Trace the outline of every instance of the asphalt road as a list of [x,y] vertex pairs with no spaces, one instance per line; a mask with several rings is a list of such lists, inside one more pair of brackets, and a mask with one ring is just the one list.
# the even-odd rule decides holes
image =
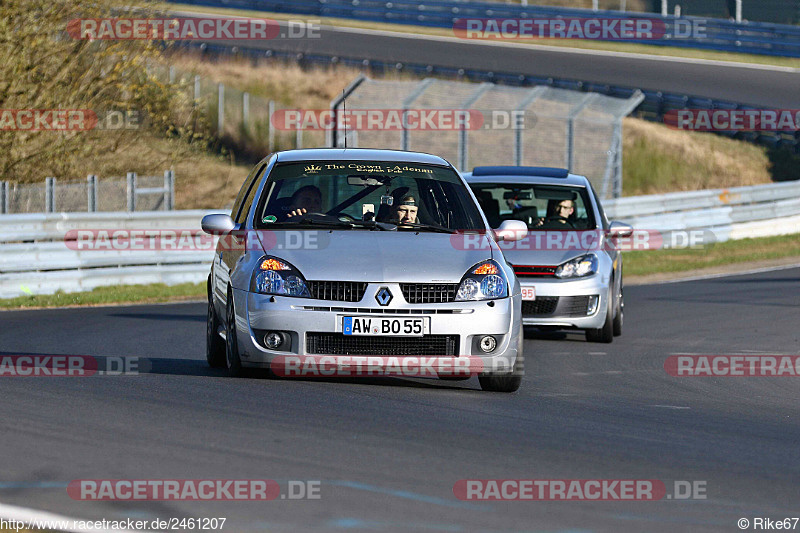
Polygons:
[[404,34],[392,32],[323,26],[313,37],[296,38],[280,37],[266,41],[223,41],[243,47],[278,50],[288,52],[429,65],[571,79],[719,99],[765,107],[795,109],[800,108],[800,69],[796,69],[634,54],[615,53],[543,46],[534,47],[518,44],[467,41],[463,39]]
[[[531,334],[525,342],[528,369],[520,392],[512,395],[481,392],[475,378],[465,382],[389,379],[336,381],[232,379],[206,367],[204,359],[204,304],[186,304],[0,312],[0,354],[56,354],[138,358],[145,371],[135,376],[1,378],[0,427],[0,503],[37,508],[81,518],[227,517],[226,531],[598,531],[737,531],[738,518],[796,516],[800,470],[800,382],[790,377],[730,378],[674,378],[662,368],[669,354],[797,354],[800,340],[797,300],[800,268],[718,279],[626,288],[626,332],[611,345],[589,344],[579,334]],[[153,479],[275,479],[286,493],[289,480],[320,480],[320,500],[254,502],[97,502],[72,500],[64,488],[74,479]],[[707,499],[642,502],[464,502],[453,497],[453,484],[460,479],[659,479],[672,491],[674,480],[705,482]]]

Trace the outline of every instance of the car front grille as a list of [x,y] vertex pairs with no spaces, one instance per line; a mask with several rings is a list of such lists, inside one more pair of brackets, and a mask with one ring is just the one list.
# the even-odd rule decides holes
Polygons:
[[513,265],[513,268],[517,277],[555,277],[556,266],[527,265]]
[[413,304],[447,303],[455,301],[456,294],[459,286],[457,283],[444,283],[440,284],[418,283],[401,283],[400,286],[404,297],[408,303]]
[[557,306],[560,297],[539,297],[533,301],[522,301],[522,316],[545,316],[553,314]]
[[307,285],[312,298],[322,300],[353,302],[357,302],[362,299],[367,287],[367,282],[337,281],[308,281]]
[[556,318],[561,317],[570,318],[587,316],[587,311],[589,300],[591,296],[587,295],[579,296],[553,297],[538,297],[533,301],[522,301],[522,313],[523,317],[549,317]]
[[458,356],[459,335],[427,335],[420,337],[355,336],[346,335],[339,333],[308,332],[306,336],[306,350],[308,354],[323,355],[366,355],[389,356]]

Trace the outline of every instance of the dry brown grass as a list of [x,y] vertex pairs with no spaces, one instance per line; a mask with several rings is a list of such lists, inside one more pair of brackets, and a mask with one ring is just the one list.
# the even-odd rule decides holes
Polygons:
[[625,195],[654,194],[667,192],[729,187],[771,183],[770,163],[764,147],[741,141],[729,139],[715,134],[681,131],[669,128],[664,125],[627,117],[624,121],[624,144],[623,187]]

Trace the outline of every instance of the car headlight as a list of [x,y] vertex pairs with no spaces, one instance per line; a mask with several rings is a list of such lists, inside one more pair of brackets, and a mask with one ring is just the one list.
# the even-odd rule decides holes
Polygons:
[[297,269],[285,261],[270,257],[263,257],[253,274],[251,282],[251,291],[256,293],[298,297],[311,297],[304,279]]
[[471,268],[469,270],[462,279],[456,295],[456,301],[482,300],[504,298],[508,296],[508,283],[502,270],[496,262],[492,260],[487,260],[477,264]]
[[598,262],[596,255],[592,254],[586,254],[586,255],[575,258],[558,266],[555,271],[556,278],[572,278],[589,276],[597,272]]

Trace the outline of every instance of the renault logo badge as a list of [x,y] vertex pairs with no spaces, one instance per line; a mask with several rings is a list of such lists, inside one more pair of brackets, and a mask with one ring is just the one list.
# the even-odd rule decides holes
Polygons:
[[391,301],[393,297],[391,291],[386,287],[381,287],[378,291],[375,296],[376,301],[382,306],[387,306]]

